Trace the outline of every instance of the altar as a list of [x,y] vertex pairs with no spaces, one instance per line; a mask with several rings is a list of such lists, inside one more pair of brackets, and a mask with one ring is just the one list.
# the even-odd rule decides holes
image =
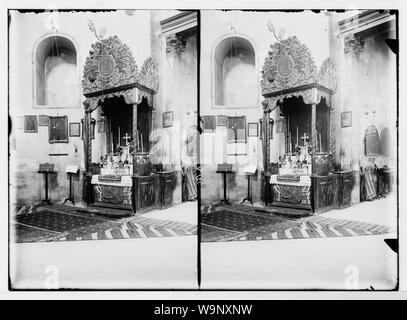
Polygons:
[[[101,39],[92,45],[85,63],[84,74],[82,83],[83,93],[86,98],[84,102],[85,111],[83,136],[85,154],[84,197],[88,206],[123,209],[123,215],[143,212],[155,208],[164,208],[172,205],[172,193],[175,186],[176,178],[173,171],[164,172],[150,161],[150,145],[152,128],[157,123],[156,114],[153,104],[153,97],[158,89],[158,71],[156,62],[151,58],[147,59],[139,71],[129,47],[116,36],[105,39]],[[97,143],[93,141],[96,130],[92,126],[92,113],[98,110],[99,124],[97,139]],[[99,159],[92,159],[94,154],[98,154]]]
[[[281,39],[272,45],[263,67],[261,86],[264,99],[262,103],[263,107],[262,132],[264,177],[263,184],[270,184],[262,187],[265,202],[274,205],[308,210],[311,214],[317,212],[322,212],[334,207],[336,196],[336,178],[333,172],[333,165],[335,153],[335,140],[332,101],[332,96],[336,89],[335,66],[331,58],[325,59],[318,73],[309,49],[294,36],[286,39]],[[269,126],[271,113],[275,117],[274,121],[279,124],[279,134],[271,140]],[[277,159],[272,164],[271,158]]]

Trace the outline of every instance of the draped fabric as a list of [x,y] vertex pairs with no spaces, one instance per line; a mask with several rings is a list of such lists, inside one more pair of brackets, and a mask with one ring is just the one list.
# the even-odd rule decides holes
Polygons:
[[377,196],[377,181],[376,166],[372,163],[368,164],[370,165],[365,165],[361,167],[361,200],[371,200],[376,198]]
[[191,201],[196,200],[197,196],[196,175],[196,168],[194,167],[184,167],[183,170],[183,200],[186,201]]

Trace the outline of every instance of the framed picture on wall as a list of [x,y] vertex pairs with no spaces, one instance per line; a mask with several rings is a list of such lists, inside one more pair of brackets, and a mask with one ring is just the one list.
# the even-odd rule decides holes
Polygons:
[[248,123],[248,137],[257,137],[258,135],[258,123]]
[[72,122],[74,123],[69,123],[69,136],[72,137],[80,137],[80,128],[81,124],[78,122]]
[[226,127],[227,125],[227,116],[223,115],[217,115],[217,121],[216,125],[218,126],[222,126]]
[[351,111],[341,112],[341,128],[348,127],[352,126],[352,113]]
[[27,133],[36,133],[38,132],[38,128],[37,117],[36,115],[25,115],[24,118],[24,132]]
[[228,120],[228,125],[227,138],[229,143],[246,143],[246,117],[244,116],[235,116],[233,117],[229,117]]
[[201,116],[202,122],[202,128],[204,133],[211,133],[216,132],[216,117],[214,116]]
[[50,116],[49,119],[49,143],[65,143],[69,142],[68,135],[68,117],[66,116]]
[[39,115],[38,118],[38,126],[48,126],[49,124],[49,116],[45,115]]
[[173,125],[173,111],[168,111],[163,113],[163,127],[172,127]]

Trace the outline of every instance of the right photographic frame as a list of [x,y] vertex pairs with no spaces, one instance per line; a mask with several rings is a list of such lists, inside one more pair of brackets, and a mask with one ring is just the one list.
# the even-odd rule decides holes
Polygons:
[[222,116],[222,125],[214,120],[212,130],[203,130],[200,136],[200,191],[201,289],[326,290],[398,290],[398,10],[294,10],[286,11],[200,10],[200,117],[205,118]]

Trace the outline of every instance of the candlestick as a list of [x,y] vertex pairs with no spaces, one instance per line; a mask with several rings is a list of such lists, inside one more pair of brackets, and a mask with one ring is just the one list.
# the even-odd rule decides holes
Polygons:
[[321,136],[321,133],[319,133],[319,142],[320,152],[322,152]]
[[140,141],[141,139],[141,147],[142,153],[144,153],[143,148],[143,138],[142,133],[140,134],[141,138]]
[[118,128],[118,146],[120,146],[120,125]]
[[299,137],[298,126],[297,127],[297,136],[296,143],[298,147],[298,143],[299,139],[298,141]]
[[292,146],[291,135],[291,131],[289,134],[289,152],[292,153]]

